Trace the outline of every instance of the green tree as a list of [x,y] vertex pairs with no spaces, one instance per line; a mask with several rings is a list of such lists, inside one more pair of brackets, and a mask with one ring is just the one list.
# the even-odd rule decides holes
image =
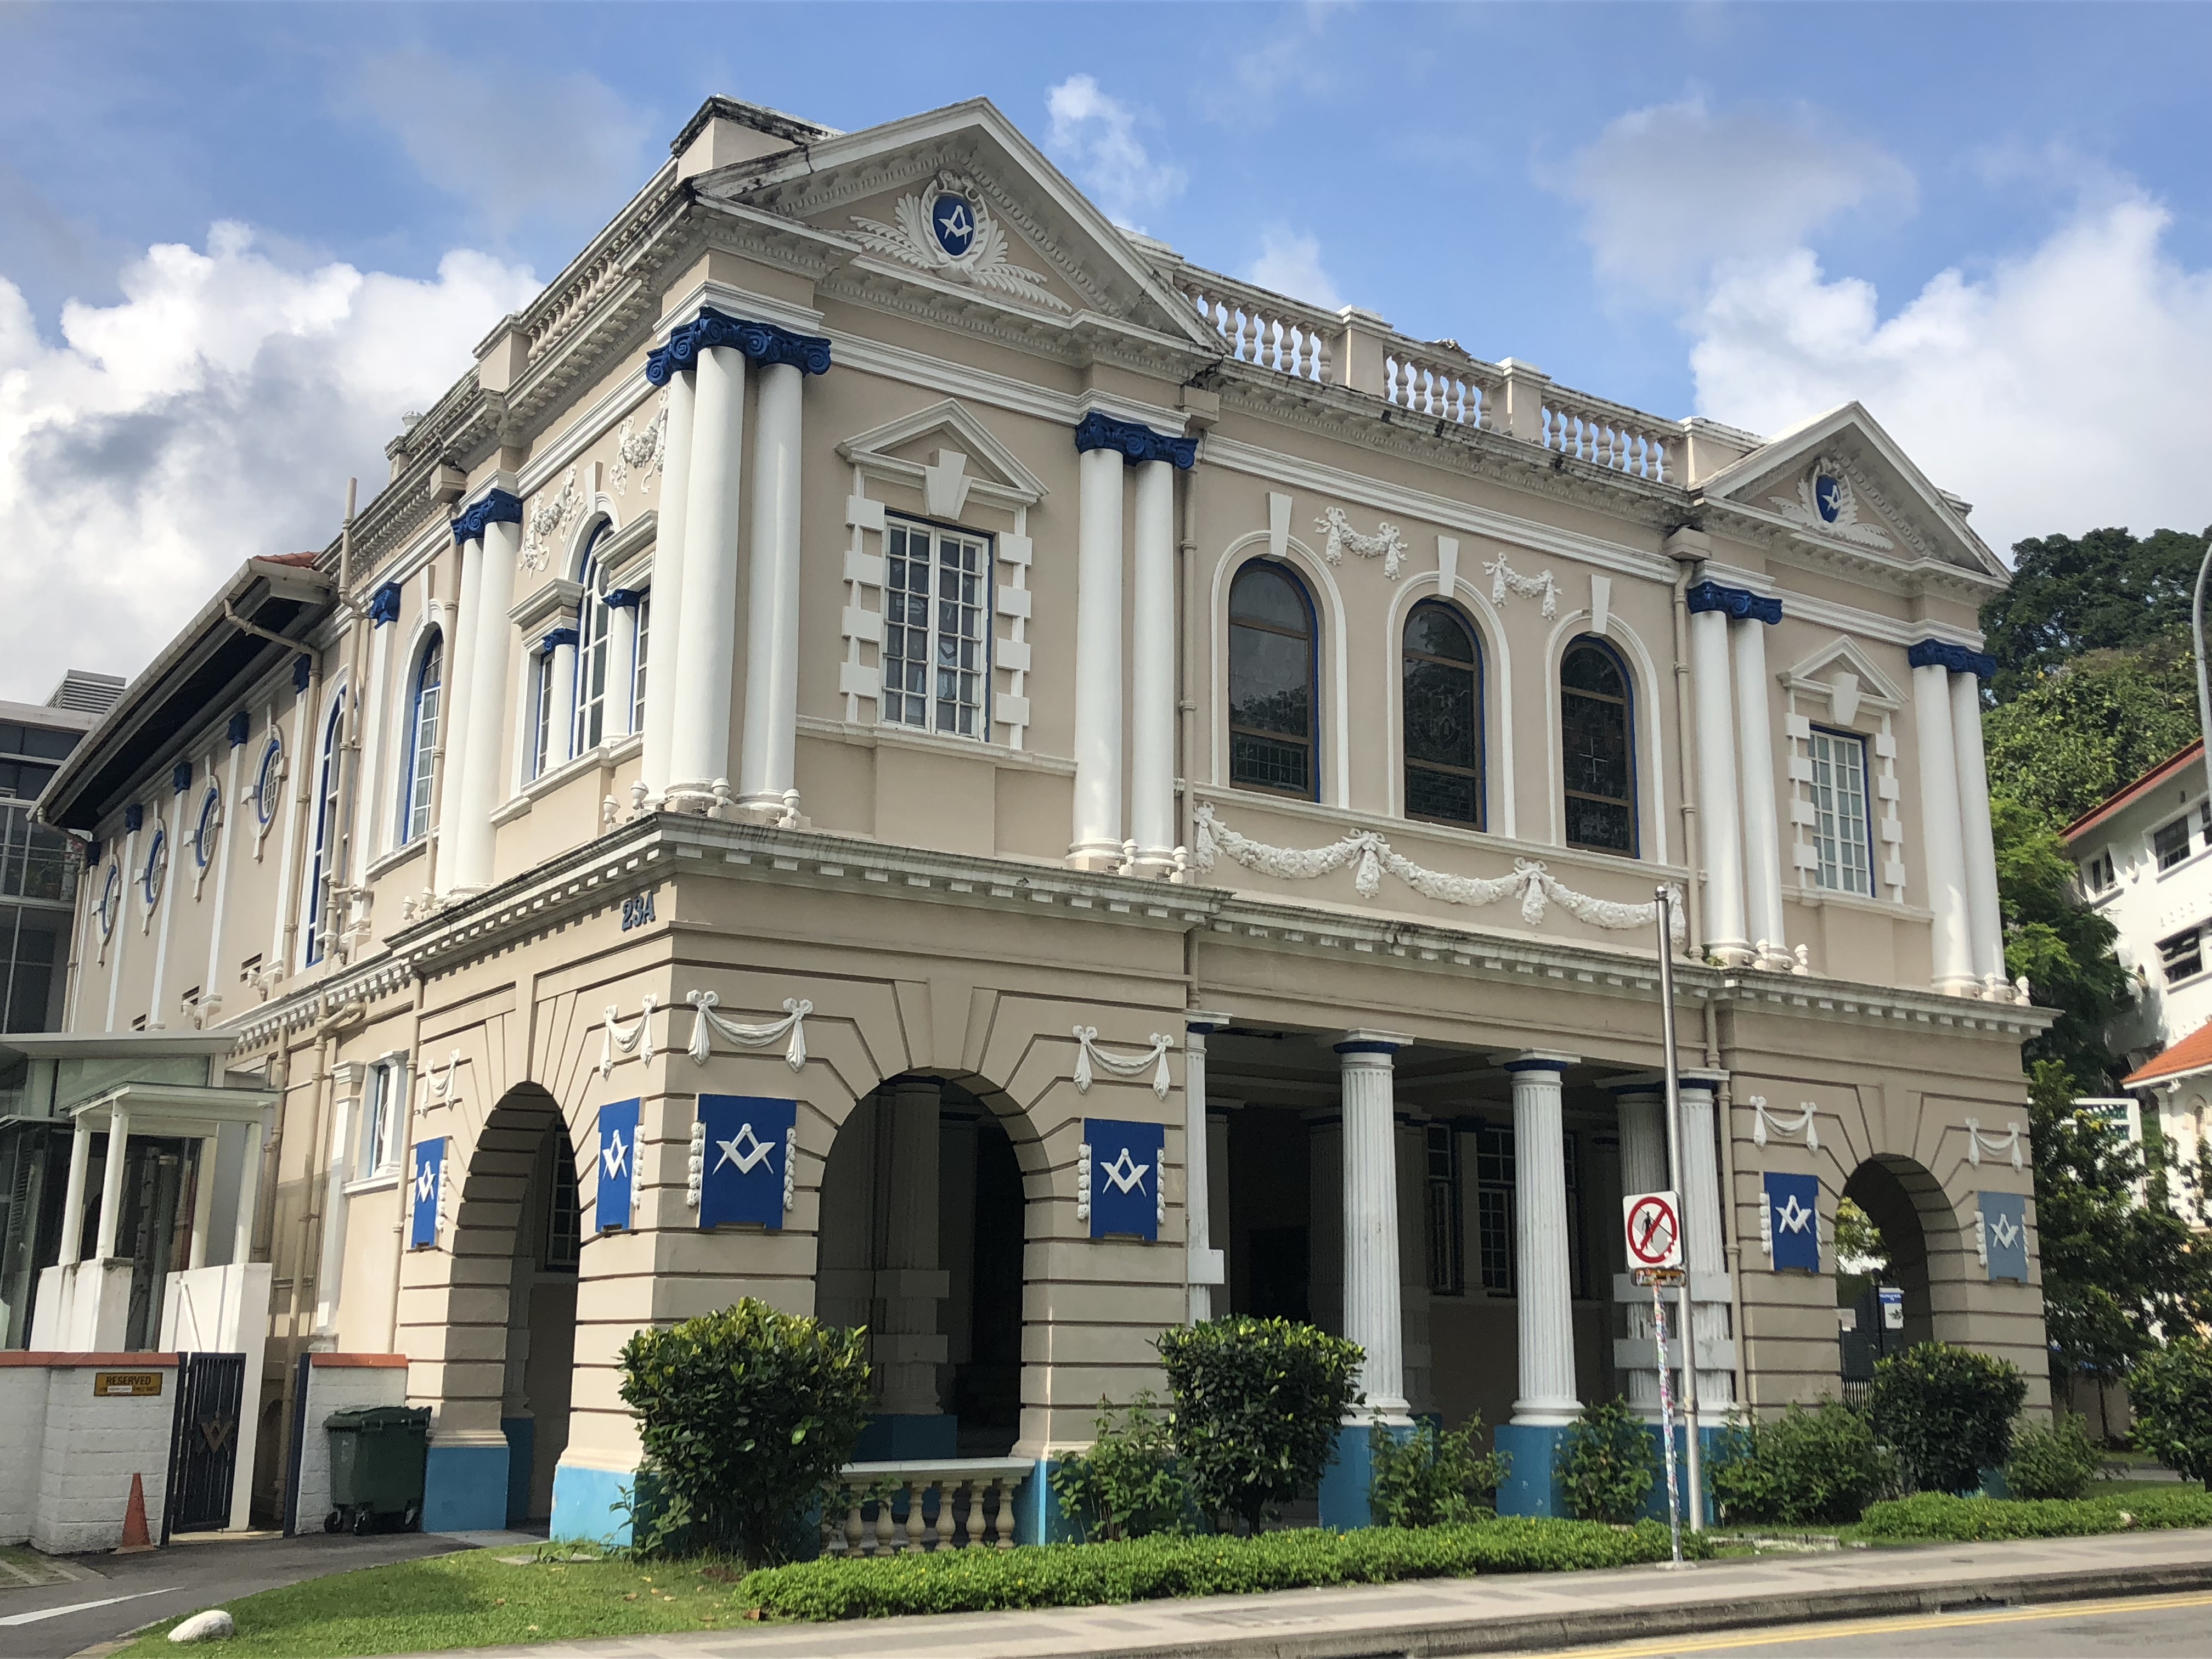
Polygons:
[[2025,540],[2013,545],[2016,573],[2008,590],[1984,607],[1981,618],[1987,649],[2000,665],[1991,688],[1999,704],[2009,702],[2030,686],[2071,666],[2087,653],[2107,651],[2129,652],[2166,636],[2186,639],[2193,584],[2206,547],[2206,537],[2161,529],[2140,540],[2124,527],[2093,530],[2077,539],[2061,535]]
[[2026,1060],[2060,1061],[2081,1093],[2106,1093],[2113,1085],[2118,1065],[2103,1036],[2105,1025],[2130,1004],[2135,982],[2114,954],[2115,927],[2103,915],[2081,903],[2075,890],[2077,871],[2063,840],[2048,821],[2005,793],[1992,792],[1991,813],[2008,974],[2027,976],[2037,1003],[2058,1010],[2058,1021],[2025,1048]]
[[2185,633],[2167,633],[2126,649],[2100,648],[2019,684],[2016,691],[1985,713],[1984,726],[1990,773],[1996,784],[2057,830],[2197,739],[2198,721],[2194,664]]

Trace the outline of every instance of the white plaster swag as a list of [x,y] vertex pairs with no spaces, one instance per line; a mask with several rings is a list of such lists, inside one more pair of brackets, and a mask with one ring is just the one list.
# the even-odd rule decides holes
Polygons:
[[1534,578],[1513,571],[1502,554],[1497,560],[1484,562],[1483,569],[1492,576],[1492,599],[1494,603],[1504,603],[1508,592],[1528,598],[1541,598],[1541,617],[1548,620],[1556,616],[1557,582],[1551,570],[1547,568]]
[[1801,1110],[1795,1118],[1785,1118],[1779,1113],[1771,1109],[1765,1097],[1753,1094],[1747,1098],[1754,1113],[1753,1140],[1755,1145],[1762,1146],[1768,1145],[1770,1128],[1774,1133],[1787,1136],[1802,1132],[1808,1151],[1818,1152],[1820,1148],[1815,1121],[1816,1108],[1813,1102],[1801,1103]]
[[1152,1087],[1156,1096],[1164,1101],[1172,1085],[1166,1054],[1172,1044],[1171,1037],[1157,1032],[1150,1035],[1148,1048],[1135,1055],[1117,1055],[1097,1045],[1097,1028],[1079,1024],[1072,1029],[1079,1047],[1073,1079],[1079,1092],[1087,1093],[1094,1080],[1094,1066],[1118,1077],[1139,1077],[1148,1068],[1154,1068]]
[[455,1104],[458,1066],[461,1056],[459,1049],[455,1048],[450,1054],[442,1072],[434,1066],[426,1072],[425,1079],[430,1097],[440,1104]]
[[696,1014],[688,1054],[696,1063],[705,1065],[710,1057],[712,1036],[716,1034],[744,1048],[765,1048],[786,1040],[784,1060],[793,1072],[802,1071],[807,1060],[803,1020],[814,1008],[810,1000],[788,997],[783,1000],[784,1017],[753,1026],[733,1022],[715,1012],[719,1005],[718,993],[694,990],[686,998]]
[[580,514],[583,505],[578,467],[573,465],[567,470],[559,493],[550,498],[542,497],[530,510],[525,542],[521,552],[521,565],[525,568],[534,572],[544,568],[549,561],[551,540],[565,533],[572,520]]
[[625,1033],[618,1023],[618,1005],[607,1005],[605,1016],[602,1053],[598,1068],[603,1080],[612,1076],[617,1051],[625,1055],[641,1050],[647,1060],[652,1055],[651,1022],[658,1004],[655,997],[648,993],[642,998],[642,1012],[636,1025]]
[[1346,549],[1362,557],[1382,557],[1384,575],[1394,581],[1400,574],[1407,547],[1399,527],[1386,521],[1379,521],[1376,533],[1365,536],[1353,531],[1344,510],[1332,506],[1316,523],[1316,529],[1326,536],[1323,558],[1332,566],[1340,565]]
[[1984,1151],[1995,1157],[2009,1152],[2011,1165],[2016,1170],[2023,1167],[2026,1132],[2022,1125],[2015,1121],[2010,1124],[2005,1133],[1984,1133],[1977,1118],[1966,1118],[1965,1121],[1969,1138],[1968,1158],[1970,1164],[1979,1166]]
[[[1356,831],[1334,842],[1310,849],[1288,849],[1258,842],[1226,826],[1210,803],[1201,803],[1194,815],[1198,840],[1194,864],[1201,874],[1211,871],[1219,854],[1261,873],[1288,879],[1313,879],[1351,864],[1356,865],[1355,889],[1363,898],[1376,897],[1385,870],[1426,896],[1451,904],[1482,906],[1519,896],[1522,919],[1531,927],[1540,926],[1553,902],[1586,924],[1611,931],[1649,927],[1658,918],[1657,902],[1626,905],[1576,892],[1551,874],[1541,862],[1516,859],[1512,873],[1492,878],[1469,878],[1428,870],[1398,854],[1378,831]],[[1668,934],[1674,949],[1681,950],[1686,939],[1680,891],[1670,883],[1668,889]]]
[[635,414],[625,417],[617,434],[616,458],[610,471],[610,480],[617,496],[623,496],[635,468],[641,494],[649,488],[652,476],[662,470],[665,461],[668,394],[664,386],[647,426],[641,432],[635,429]]

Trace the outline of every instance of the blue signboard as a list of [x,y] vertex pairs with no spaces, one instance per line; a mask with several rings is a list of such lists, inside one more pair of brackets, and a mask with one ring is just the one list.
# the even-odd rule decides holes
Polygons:
[[2025,1283],[2028,1278],[2024,1194],[1984,1192],[1978,1195],[1989,1280],[2011,1279]]
[[697,1100],[697,1121],[702,1131],[698,1148],[698,1224],[704,1229],[730,1223],[752,1223],[779,1231],[793,1191],[791,1160],[795,1141],[796,1101],[787,1099],[702,1094]]
[[1774,1268],[1820,1272],[1820,1243],[1818,1220],[1819,1180],[1816,1176],[1766,1173],[1763,1178],[1767,1226]]
[[436,1246],[447,1141],[442,1138],[415,1146],[412,1167],[410,1247],[418,1249]]
[[1087,1118],[1083,1121],[1087,1158],[1090,1236],[1095,1239],[1114,1235],[1135,1236],[1148,1241],[1158,1240],[1162,1206],[1161,1172],[1165,1127],[1157,1123]]
[[599,1139],[595,1204],[595,1221],[598,1231],[631,1227],[636,1175],[641,1102],[635,1098],[601,1106],[598,1114]]

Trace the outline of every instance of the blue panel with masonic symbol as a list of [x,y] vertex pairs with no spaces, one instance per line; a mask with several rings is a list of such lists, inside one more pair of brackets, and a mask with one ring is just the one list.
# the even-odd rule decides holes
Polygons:
[[411,1206],[409,1244],[410,1249],[433,1248],[436,1245],[447,1142],[444,1137],[415,1146],[410,1181]]
[[640,1101],[635,1098],[603,1105],[598,1112],[599,1158],[594,1202],[596,1230],[624,1229],[631,1227],[636,1178]]
[[1817,1216],[1819,1182],[1817,1176],[1767,1173],[1764,1178],[1764,1192],[1771,1249],[1771,1265],[1776,1270],[1796,1269],[1820,1272],[1820,1237]]
[[1826,522],[1833,523],[1839,518],[1842,504],[1842,491],[1840,481],[1832,475],[1823,473],[1815,477],[1814,483],[1814,501],[1820,518]]
[[696,1154],[700,1160],[698,1224],[703,1229],[732,1223],[760,1224],[780,1231],[787,1201],[796,1106],[794,1100],[720,1095],[700,1095],[697,1104],[698,1121],[704,1132]]
[[965,255],[973,245],[976,228],[974,206],[963,197],[951,191],[942,191],[933,199],[930,209],[930,225],[939,246],[949,257],[957,259]]
[[2024,1194],[1982,1192],[1978,1196],[1989,1280],[2007,1279],[2026,1283],[2028,1274]]
[[1096,1238],[1118,1235],[1157,1241],[1159,1229],[1160,1175],[1165,1129],[1157,1123],[1085,1118],[1084,1121],[1085,1142],[1089,1151],[1090,1237]]

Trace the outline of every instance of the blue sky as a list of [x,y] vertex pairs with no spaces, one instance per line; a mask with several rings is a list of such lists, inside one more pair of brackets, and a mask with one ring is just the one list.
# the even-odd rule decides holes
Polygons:
[[68,660],[128,672],[236,556],[323,540],[349,471],[371,479],[398,415],[447,385],[488,324],[556,270],[650,172],[703,95],[725,91],[849,130],[978,94],[990,95],[1110,212],[1208,265],[1381,313],[1406,331],[1536,362],[1566,382],[1668,416],[1700,411],[1771,433],[1856,395],[1947,484],[1970,497],[1985,537],[2207,520],[2201,389],[2212,377],[2212,203],[2202,113],[2212,9],[2203,6],[568,5],[18,7],[0,10],[0,59],[11,66],[0,147],[0,561],[90,560],[73,591],[115,624],[80,639],[42,617],[0,617],[21,696]]

